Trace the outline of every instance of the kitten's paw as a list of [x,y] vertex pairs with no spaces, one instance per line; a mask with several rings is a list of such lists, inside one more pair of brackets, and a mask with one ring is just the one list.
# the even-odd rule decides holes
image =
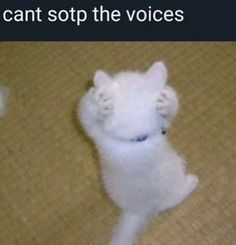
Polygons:
[[112,113],[111,112],[113,108],[113,100],[111,95],[105,91],[101,90],[93,89],[91,93],[93,93],[94,99],[98,106],[99,110],[99,111],[102,115],[106,115],[110,113]]
[[165,86],[165,87],[160,94],[157,100],[157,109],[160,115],[161,115],[165,117],[177,110],[177,97],[175,92],[171,87],[167,86]]

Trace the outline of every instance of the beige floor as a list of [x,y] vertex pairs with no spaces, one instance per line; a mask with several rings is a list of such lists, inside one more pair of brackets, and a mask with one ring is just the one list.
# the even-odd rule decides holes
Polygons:
[[5,117],[0,119],[0,245],[13,245],[43,244],[52,245],[106,245],[119,213],[104,193],[99,180],[98,163],[94,153],[94,149],[79,128],[75,116],[76,103],[86,89],[96,69],[101,68],[114,72],[124,69],[145,69],[156,60],[164,60],[169,70],[170,81],[181,96],[181,110],[169,134],[176,148],[184,154],[189,162],[189,170],[199,176],[201,182],[197,191],[193,194],[180,206],[162,214],[159,219],[154,220],[144,235],[140,244],[151,245],[236,245],[236,86],[236,43],[160,43],[154,42],[138,43],[127,42],[101,43],[36,43],[0,43],[0,84],[9,86],[11,90]]

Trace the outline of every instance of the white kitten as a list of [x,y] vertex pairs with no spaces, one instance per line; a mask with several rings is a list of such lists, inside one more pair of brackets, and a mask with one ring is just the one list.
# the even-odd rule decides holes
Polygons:
[[190,174],[186,174],[184,161],[169,144],[164,132],[169,126],[172,118],[176,115],[178,108],[178,100],[175,91],[167,85],[167,71],[165,65],[161,62],[156,62],[145,73],[137,72],[123,72],[110,76],[102,71],[97,71],[94,78],[94,87],[83,97],[78,110],[78,115],[87,134],[94,140],[100,155],[102,176],[105,187],[110,197],[122,210],[121,219],[112,237],[111,245],[134,245],[138,235],[141,232],[152,216],[156,215],[160,212],[176,205],[182,201],[194,190],[198,183],[198,178]]

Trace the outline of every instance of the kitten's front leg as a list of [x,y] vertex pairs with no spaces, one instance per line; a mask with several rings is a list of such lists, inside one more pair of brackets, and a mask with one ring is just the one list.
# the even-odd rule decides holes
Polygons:
[[113,106],[113,102],[111,96],[104,91],[103,90],[92,87],[89,91],[82,99],[79,107],[78,108],[78,113],[80,117],[82,124],[90,137],[91,136],[93,138],[97,138],[101,137],[102,130],[101,129],[101,124],[107,115],[111,113]]
[[165,86],[163,90],[161,92],[157,100],[157,109],[160,115],[164,118],[169,121],[177,114],[179,106],[178,98],[176,92],[171,87],[167,86]]
[[108,91],[101,89],[92,88],[90,91],[91,96],[93,96],[94,101],[97,107],[97,109],[98,113],[101,118],[102,119],[111,113],[113,108],[113,100],[112,96]]

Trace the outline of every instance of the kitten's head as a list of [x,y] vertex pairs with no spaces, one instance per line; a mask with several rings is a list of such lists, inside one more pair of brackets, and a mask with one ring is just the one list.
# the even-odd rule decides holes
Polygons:
[[109,75],[103,71],[97,71],[94,78],[95,89],[100,97],[98,99],[102,117],[101,121],[101,125],[105,133],[112,137],[124,140],[134,140],[141,141],[157,133],[160,133],[161,123],[161,119],[157,111],[156,101],[160,93],[167,81],[167,71],[165,65],[161,62],[156,62],[145,72],[122,72],[112,76]]

